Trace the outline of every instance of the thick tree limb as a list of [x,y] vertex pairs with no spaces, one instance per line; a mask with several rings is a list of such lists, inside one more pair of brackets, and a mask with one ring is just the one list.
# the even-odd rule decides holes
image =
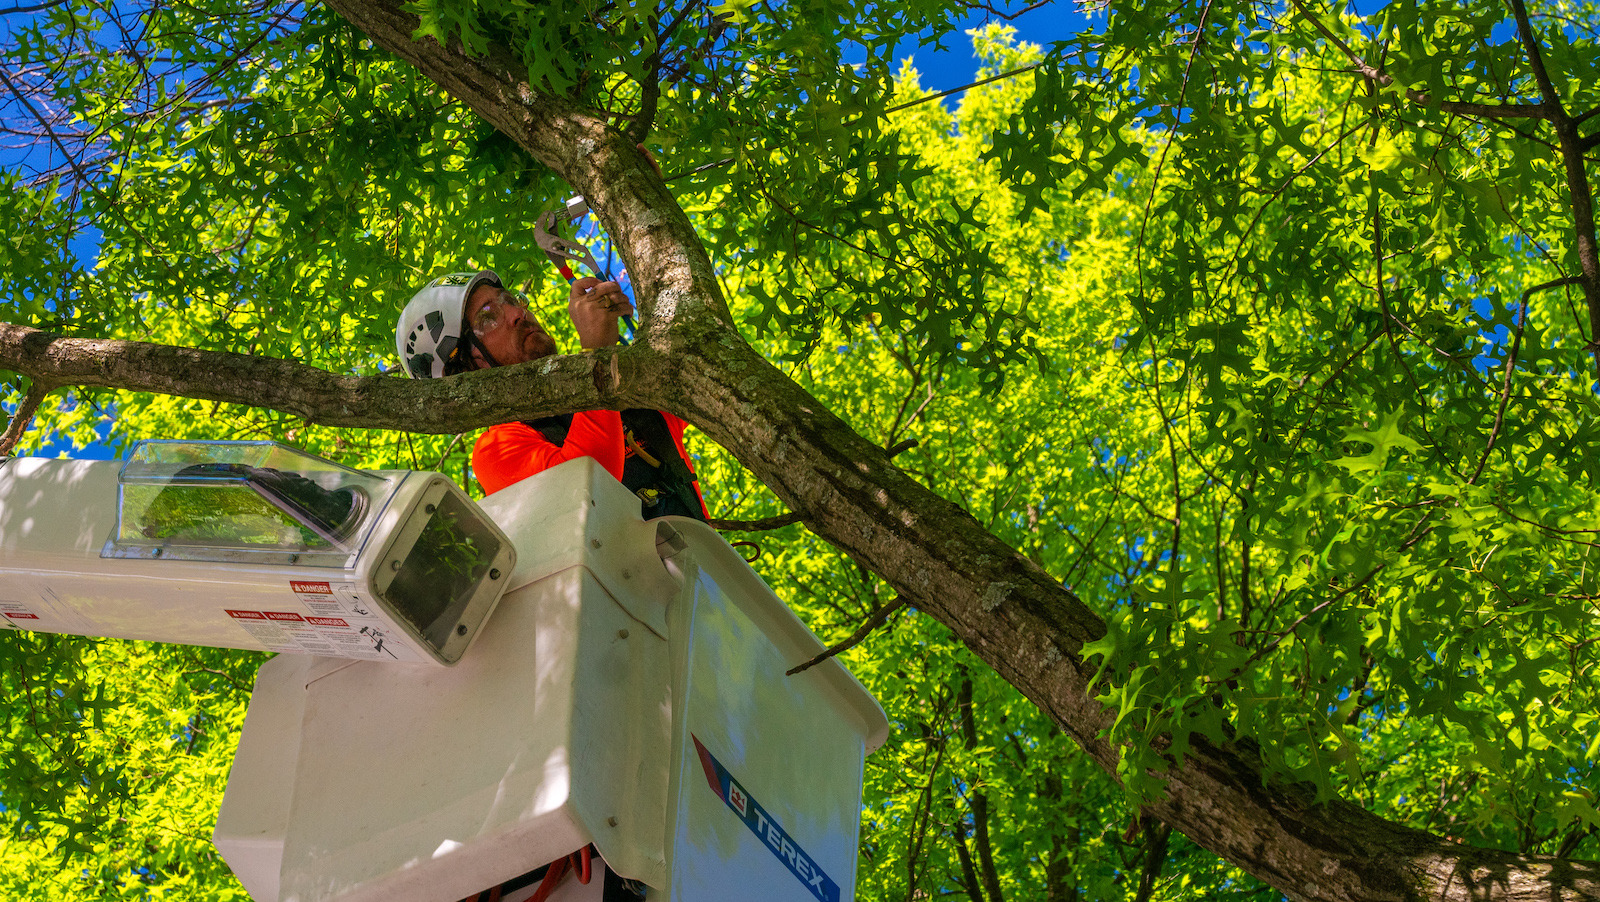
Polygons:
[[488,55],[474,58],[430,40],[411,41],[420,20],[404,11],[402,3],[379,0],[330,0],[329,6],[380,45],[416,67],[541,162],[565,178],[576,192],[584,196],[627,262],[641,319],[635,341],[663,342],[666,321],[708,316],[717,328],[730,331],[733,326],[704,246],[683,240],[695,231],[635,142],[607,126],[601,114],[529,88],[524,71],[504,49],[492,44]]
[[[591,117],[538,97],[500,65],[501,83],[457,78],[477,65],[431,42],[411,43],[414,21],[389,0],[334,0],[333,6],[377,41],[407,59],[564,176],[589,199],[619,246],[642,296],[650,344],[614,353],[636,379],[612,388],[638,406],[655,406],[681,413],[739,458],[817,533],[884,578],[909,603],[938,618],[1108,769],[1115,769],[1117,753],[1099,737],[1109,718],[1089,689],[1092,671],[1080,656],[1083,643],[1103,635],[1104,623],[1058,582],[982,528],[969,514],[932,493],[891,464],[882,449],[862,438],[747,345],[733,330],[697,236],[656,175],[640,161],[625,165],[632,145],[598,131]],[[1306,787],[1264,787],[1259,760],[1247,745],[1221,750],[1200,739],[1172,775],[1170,796],[1150,808],[1155,815],[1297,899],[1428,899],[1469,882],[1488,898],[1531,890],[1550,896],[1600,897],[1600,875],[1593,866],[1545,864],[1518,856],[1470,849],[1386,822],[1346,802],[1319,805]],[[1461,870],[1467,861],[1488,865],[1489,871]]]
[[[347,377],[274,358],[182,348],[132,341],[69,338],[27,327],[0,323],[0,369],[9,369],[51,386],[111,387],[268,408],[290,413],[315,423],[364,428],[393,428],[400,424],[414,432],[444,434],[573,409],[612,406],[613,387],[626,378],[611,350],[555,358],[426,384],[396,376]],[[508,408],[530,410],[527,381],[538,379],[546,413],[507,416]]]

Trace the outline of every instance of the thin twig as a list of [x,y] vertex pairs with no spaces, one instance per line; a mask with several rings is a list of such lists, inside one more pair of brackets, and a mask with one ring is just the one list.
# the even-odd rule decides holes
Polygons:
[[1256,210],[1250,223],[1241,234],[1232,258],[1223,272],[1221,281],[1226,282],[1241,260],[1243,247],[1249,235],[1254,231],[1268,207],[1282,196],[1292,184],[1322,158],[1364,127],[1366,123],[1359,123],[1348,129],[1330,144],[1308,160],[1285,180]]
[[[1387,568],[1387,563],[1379,563],[1352,585],[1338,590],[1331,596],[1305,612],[1282,630],[1238,630],[1235,635],[1257,634],[1275,636],[1273,640],[1252,654],[1241,664],[1234,668],[1235,674],[1242,673],[1257,661],[1272,653],[1303,624],[1311,618],[1347,596],[1361,589]],[[1404,553],[1432,532],[1434,527],[1425,525],[1435,512],[1430,509],[1417,523],[1408,537],[1399,547],[1399,552]]]
[[753,520],[743,520],[711,519],[706,522],[715,529],[729,531],[755,532],[772,530],[782,528],[801,521],[802,515],[795,511],[780,515]]
[[184,676],[202,673],[213,675],[224,681],[236,691],[246,695],[250,693],[251,687],[242,683],[234,676],[224,671],[204,666],[191,656],[190,660],[194,665],[193,669],[183,671]]
[[982,9],[994,16],[1007,21],[1013,21],[1034,10],[1048,5],[1051,0],[1037,0],[1019,10],[1008,13],[996,8],[992,3],[975,3],[967,5],[969,9]]
[[[1046,63],[1044,61],[995,75],[961,86],[932,94],[888,108],[878,115],[885,116],[925,103],[996,81],[1013,77],[1038,69]],[[846,123],[845,128],[861,121],[862,117]]]
[[435,466],[436,471],[442,469],[445,461],[453,451],[465,433],[457,433],[452,439],[440,456],[438,462]]
[[[1419,399],[1427,396],[1401,351],[1390,325],[1400,321],[1391,309],[1385,288],[1386,278],[1383,267],[1385,255],[1383,242],[1384,226],[1378,184],[1371,179],[1369,169],[1369,205],[1373,231],[1372,241],[1375,272],[1375,292],[1377,296],[1383,321],[1383,333],[1388,340],[1397,365],[1401,368]],[[1378,131],[1375,122],[1373,136],[1374,144]]]
[[1500,433],[1510,396],[1510,385],[1524,334],[1530,297],[1533,293],[1557,287],[1580,283],[1581,279],[1577,277],[1566,277],[1535,286],[1523,292],[1512,345],[1506,359],[1499,403],[1485,450],[1473,474],[1466,482],[1474,485],[1484,470]]
[[65,4],[69,0],[48,0],[50,1],[29,6],[17,6],[5,9],[0,9],[0,15],[23,14],[37,12],[41,11]]
[[906,602],[903,596],[898,596],[881,608],[869,618],[848,638],[830,647],[811,659],[787,671],[786,675],[794,675],[804,671],[849,649],[860,643],[874,630],[881,625],[894,613],[905,606]]
[[67,165],[71,168],[81,184],[103,200],[116,217],[135,239],[139,241],[152,256],[159,260],[165,260],[155,246],[123,216],[121,206],[111,201],[96,185],[77,158],[73,156],[46,117],[32,102],[29,98],[6,74],[4,67],[0,67],[0,86],[4,86],[23,106],[49,137],[51,143],[62,155]]

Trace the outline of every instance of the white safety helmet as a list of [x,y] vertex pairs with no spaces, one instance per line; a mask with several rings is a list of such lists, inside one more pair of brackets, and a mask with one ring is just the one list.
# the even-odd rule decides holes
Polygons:
[[401,313],[396,330],[396,348],[405,370],[413,378],[438,378],[444,376],[447,362],[461,347],[465,303],[478,286],[486,284],[502,287],[502,282],[493,271],[485,270],[476,273],[464,272],[448,274],[435,279],[413,296]]

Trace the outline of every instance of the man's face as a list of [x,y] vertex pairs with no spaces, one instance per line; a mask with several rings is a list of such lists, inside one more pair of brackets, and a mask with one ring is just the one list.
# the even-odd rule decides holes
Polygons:
[[[556,344],[532,314],[499,288],[485,283],[475,288],[467,303],[466,321],[499,365],[508,365],[530,361],[555,354],[557,350]],[[475,368],[490,366],[474,349]]]

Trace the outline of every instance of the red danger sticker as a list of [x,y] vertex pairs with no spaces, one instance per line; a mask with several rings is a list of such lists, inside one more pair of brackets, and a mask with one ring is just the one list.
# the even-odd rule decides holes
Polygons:
[[306,582],[290,580],[291,590],[297,593],[316,594],[322,594],[333,595],[329,582]]
[[337,627],[344,628],[349,626],[348,622],[340,618],[317,617],[313,616],[306,618],[307,622],[318,626]]
[[299,614],[291,612],[272,612],[264,612],[267,619],[275,621],[298,622],[303,622],[304,618]]
[[8,612],[4,615],[8,618],[20,620],[27,620],[40,619],[37,615],[31,613],[21,612]]
[[262,620],[266,619],[265,615],[261,612],[257,611],[227,610],[226,613],[231,617],[237,619]]

